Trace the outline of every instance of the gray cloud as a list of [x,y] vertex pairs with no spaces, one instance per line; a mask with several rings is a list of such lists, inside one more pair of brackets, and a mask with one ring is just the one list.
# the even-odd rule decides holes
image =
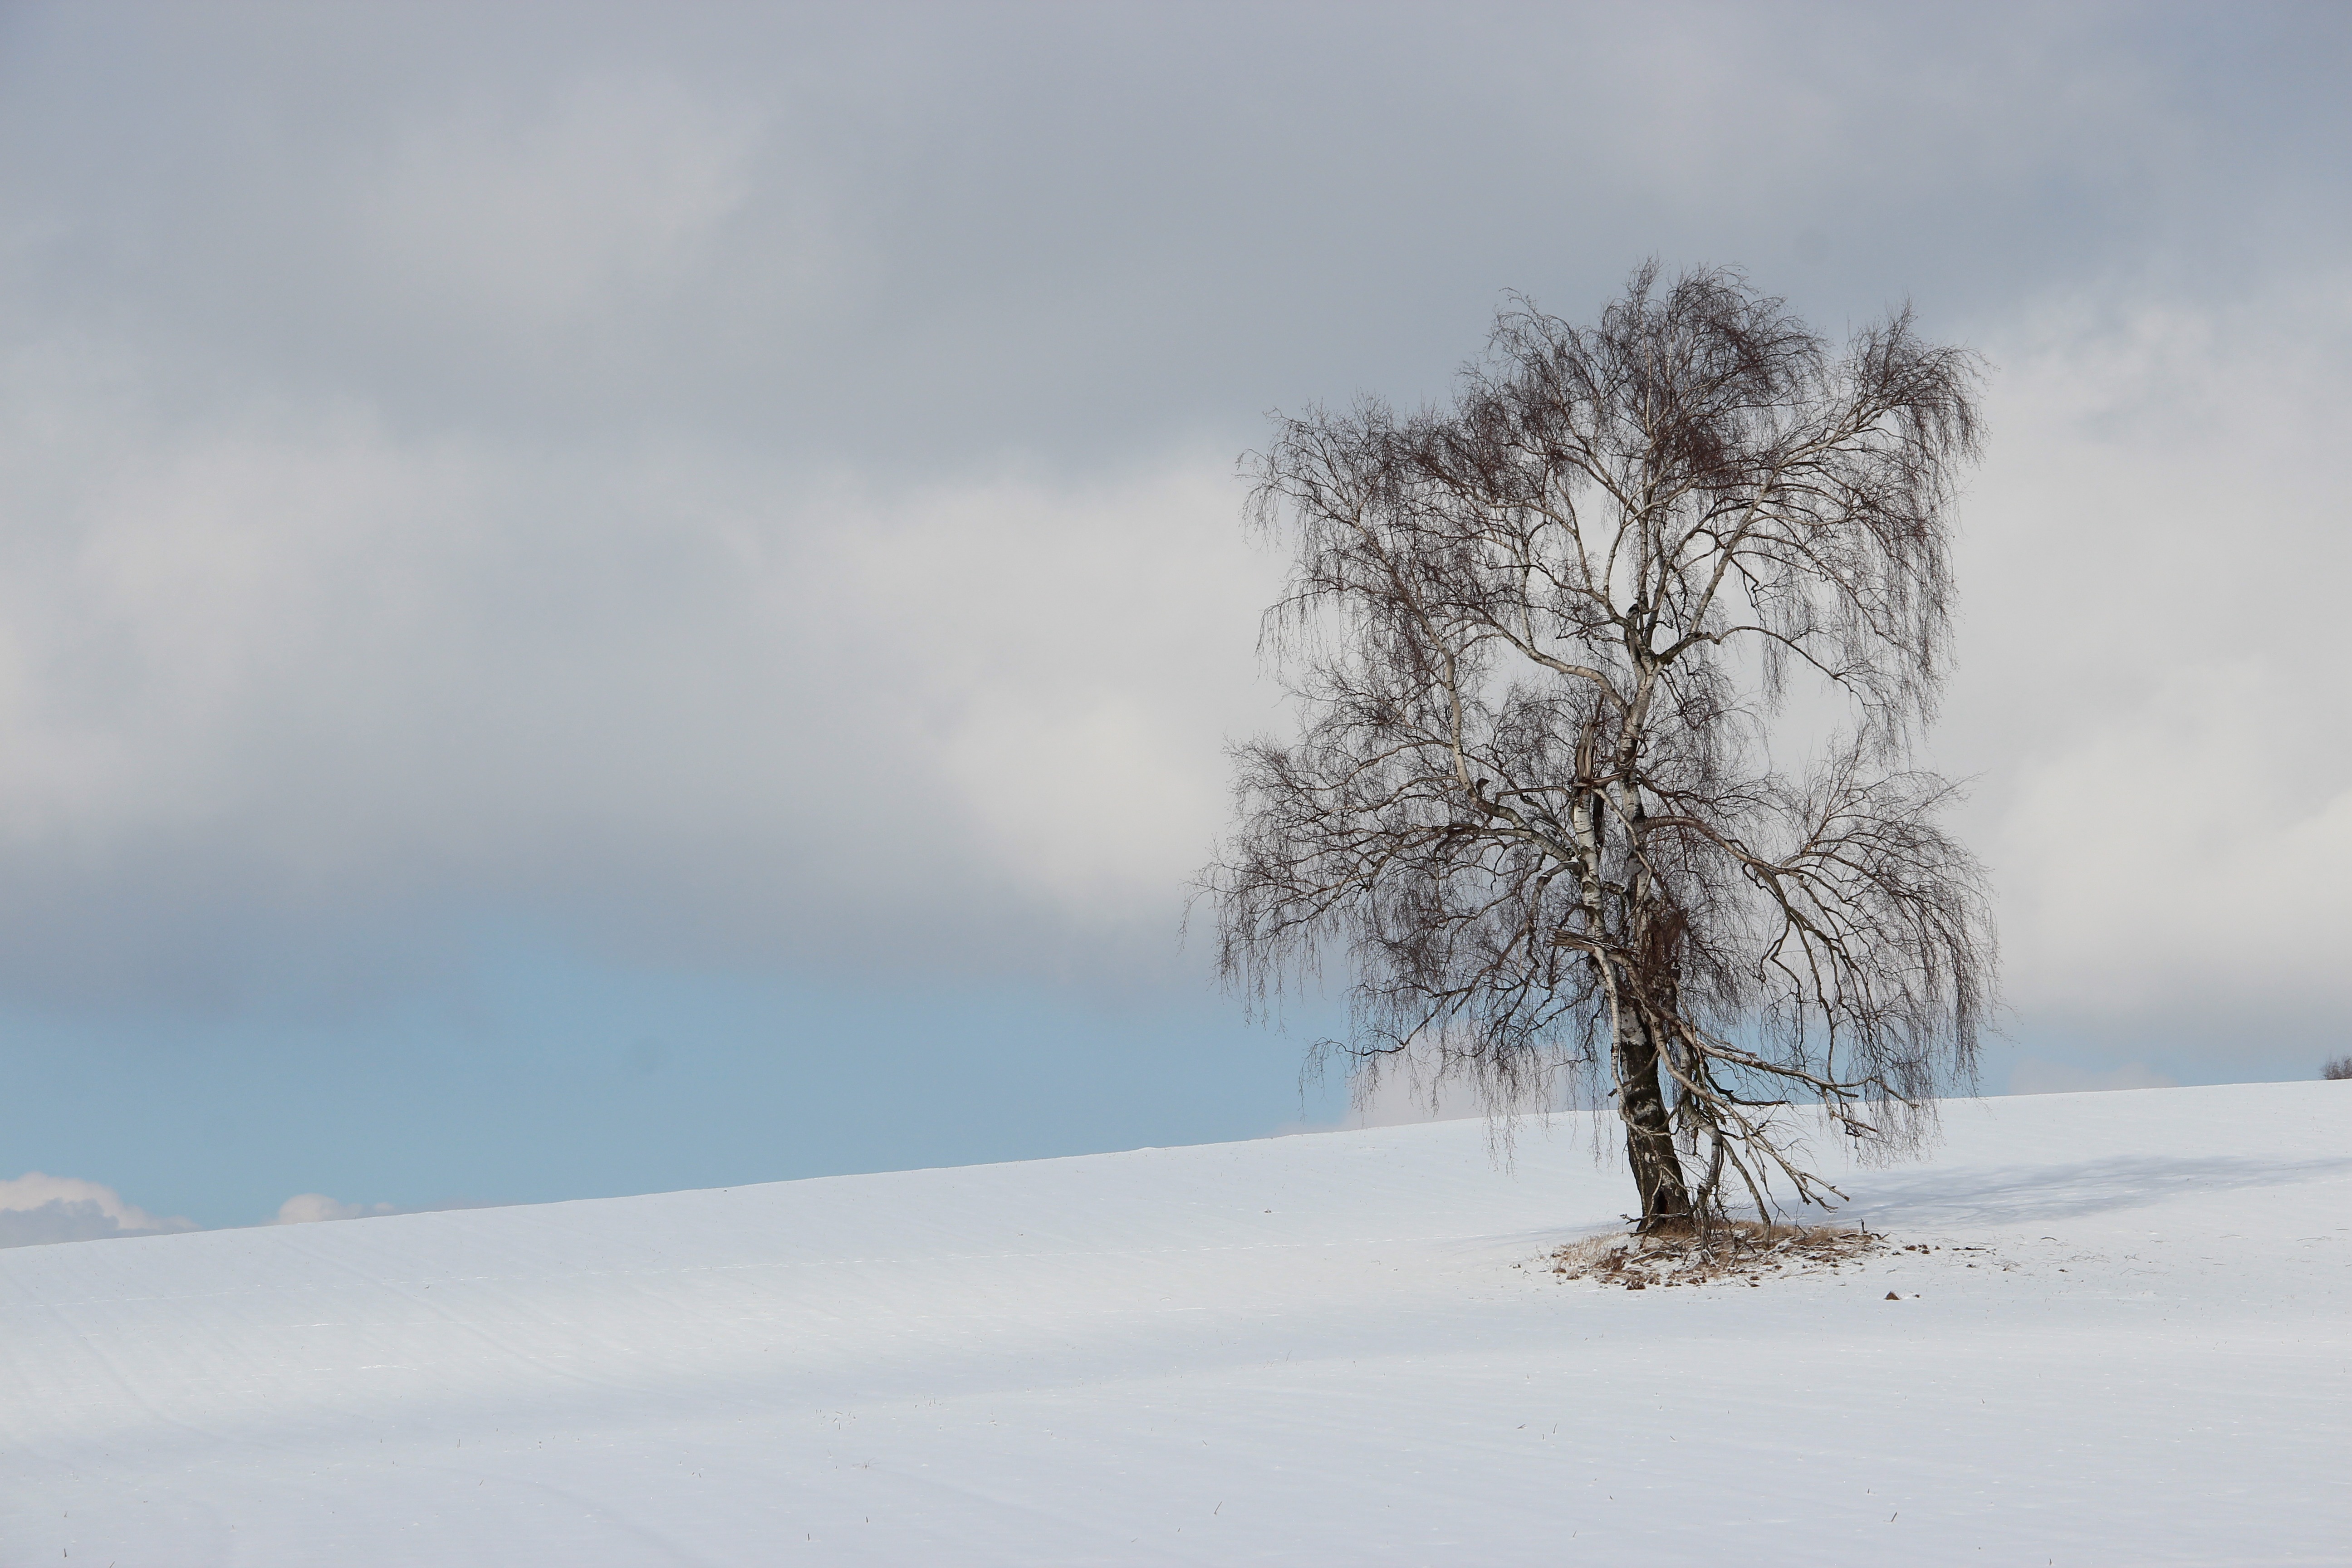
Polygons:
[[1844,7],[901,11],[512,7],[16,9],[0,25],[0,479],[13,501],[0,565],[0,984],[24,1000],[227,1011],[295,994],[326,1006],[444,983],[472,923],[519,920],[629,962],[1168,980],[1181,887],[1222,820],[1221,738],[1276,721],[1250,642],[1278,568],[1239,537],[1230,463],[1270,407],[1375,390],[1406,402],[1441,393],[1507,287],[1582,315],[1644,254],[1739,261],[1832,329],[1903,296],[1995,359],[1993,452],[1970,504],[1961,674],[1939,754],[1981,781],[1971,823],[2000,876],[2021,1016],[2163,1017],[2251,1004],[2316,1016],[2349,999],[2332,954],[2352,861],[2327,586],[2342,563],[2327,479],[2346,385],[2345,21],[2326,8],[2024,7],[1931,15]]
[[1507,286],[1581,310],[1642,252],[1745,260],[1832,319],[1909,289],[1948,321],[2000,318],[2053,288],[2152,279],[2232,292],[2343,237],[2345,216],[2313,188],[2330,181],[2344,23],[2326,9],[1994,8],[1939,16],[1843,7],[1486,8],[1440,15],[1417,8],[904,9],[856,22],[817,11],[709,9],[687,20],[623,6],[79,13],[69,6],[20,12],[9,100],[31,159],[10,179],[19,286],[76,328],[135,336],[177,395],[361,396],[400,428],[461,429],[540,442],[617,427],[686,429],[822,458],[950,473],[1013,447],[1076,464],[1156,458],[1171,429],[1249,435],[1259,409],[1372,385],[1410,395],[1438,389]]

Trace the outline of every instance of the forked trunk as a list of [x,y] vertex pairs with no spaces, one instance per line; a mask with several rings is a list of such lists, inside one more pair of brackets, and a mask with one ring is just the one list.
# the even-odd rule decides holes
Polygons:
[[1658,1047],[1640,1013],[1629,1007],[1621,1013],[1614,1045],[1619,1108],[1626,1130],[1628,1159],[1642,1201],[1641,1233],[1688,1226],[1692,1208],[1660,1080]]

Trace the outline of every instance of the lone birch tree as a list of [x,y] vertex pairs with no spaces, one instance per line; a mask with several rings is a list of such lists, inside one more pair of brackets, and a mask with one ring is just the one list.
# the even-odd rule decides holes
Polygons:
[[[1286,594],[1266,614],[1266,647],[1302,717],[1299,735],[1234,747],[1237,826],[1205,874],[1226,981],[1262,1000],[1331,958],[1351,972],[1349,1056],[1372,1076],[1399,1060],[1475,1083],[1495,1110],[1548,1102],[1566,1073],[1618,1112],[1646,1233],[1705,1225],[1739,1194],[1768,1215],[1780,1188],[1807,1203],[1836,1195],[1806,1156],[1809,1120],[1891,1153],[1926,1136],[1937,1088],[1968,1081],[1993,986],[1994,940],[1978,862],[1937,825],[1954,786],[1911,763],[1947,668],[1954,484],[1979,449],[1978,363],[1967,351],[1922,342],[1906,309],[1833,346],[1728,269],[1663,279],[1653,263],[1587,328],[1512,300],[1449,405],[1402,416],[1377,400],[1279,419],[1268,450],[1250,457],[1252,522],[1296,552]],[[1775,758],[1791,680],[1837,698],[1841,717],[1793,768]]]

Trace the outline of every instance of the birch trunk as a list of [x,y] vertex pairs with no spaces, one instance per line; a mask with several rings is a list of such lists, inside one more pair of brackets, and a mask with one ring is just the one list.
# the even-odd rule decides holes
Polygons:
[[1642,1201],[1641,1231],[1646,1233],[1689,1224],[1691,1205],[1671,1129],[1666,1100],[1662,1089],[1657,1042],[1639,1009],[1628,1005],[1619,1012],[1613,1047],[1620,1113],[1626,1131],[1628,1161]]

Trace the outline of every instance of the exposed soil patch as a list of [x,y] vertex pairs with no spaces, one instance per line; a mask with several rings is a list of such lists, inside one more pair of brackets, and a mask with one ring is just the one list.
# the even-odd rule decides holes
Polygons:
[[1801,1226],[1734,1220],[1698,1230],[1643,1236],[1591,1237],[1557,1248],[1535,1267],[1562,1279],[1588,1279],[1603,1285],[1635,1289],[1719,1283],[1759,1287],[1767,1279],[1845,1267],[1880,1251],[1927,1249],[1896,1247],[1885,1237],[1843,1226]]

